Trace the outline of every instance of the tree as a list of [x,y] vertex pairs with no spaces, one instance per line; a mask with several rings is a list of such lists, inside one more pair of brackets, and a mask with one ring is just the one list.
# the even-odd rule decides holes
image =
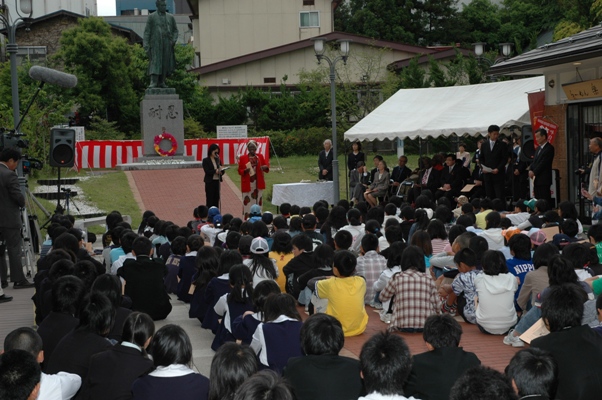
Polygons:
[[419,56],[417,56],[412,59],[407,67],[401,71],[401,80],[403,88],[424,88],[429,86],[425,78],[425,70],[419,66],[418,61]]
[[135,55],[132,47],[122,38],[114,36],[111,32],[110,25],[100,18],[91,17],[80,20],[78,26],[64,32],[60,40],[61,47],[54,59],[64,64],[66,70],[78,77],[78,87],[66,91],[75,98],[80,114],[85,125],[89,123],[91,117],[96,115],[106,119],[110,122],[115,121],[121,131],[130,133],[139,131],[139,107],[140,95],[134,90],[133,81],[140,78],[140,71],[136,69],[140,65],[131,65]]

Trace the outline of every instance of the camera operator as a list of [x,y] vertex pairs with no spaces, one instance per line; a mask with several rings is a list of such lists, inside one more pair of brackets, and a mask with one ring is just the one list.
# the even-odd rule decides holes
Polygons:
[[29,282],[24,276],[21,258],[21,249],[22,241],[21,230],[22,226],[20,208],[25,206],[25,200],[20,188],[17,174],[15,172],[21,157],[20,151],[16,148],[5,148],[0,154],[0,234],[1,238],[4,242],[0,247],[0,272],[2,288],[8,287],[7,271],[7,267],[4,255],[5,249],[7,249],[10,266],[11,280],[15,289],[26,288],[34,286],[34,284]]

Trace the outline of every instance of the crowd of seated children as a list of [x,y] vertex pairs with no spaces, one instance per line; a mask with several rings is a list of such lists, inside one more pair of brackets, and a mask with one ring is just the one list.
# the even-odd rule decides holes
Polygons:
[[422,330],[425,321],[428,316],[439,312],[437,291],[433,279],[426,274],[424,259],[424,254],[418,246],[410,245],[402,252],[400,263],[401,271],[392,276],[379,296],[380,302],[385,302],[393,297],[393,312],[389,329],[410,332],[417,332]]
[[288,361],[292,357],[302,356],[300,336],[300,331],[302,326],[301,317],[297,311],[295,299],[291,295],[283,293],[269,295],[266,299],[264,307],[263,322],[258,325],[252,337],[251,347],[257,355],[259,362],[259,368],[264,369],[269,368],[281,374]]
[[220,297],[213,308],[219,319],[219,324],[215,333],[215,337],[211,346],[212,350],[216,350],[224,343],[230,341],[235,341],[236,339],[233,335],[232,323],[237,317],[241,316],[247,311],[252,311],[253,305],[252,301],[253,287],[251,272],[248,267],[243,264],[237,264],[232,267],[229,272],[229,279],[230,291]]
[[356,266],[356,258],[349,250],[341,250],[335,253],[333,264],[333,277],[329,277],[325,279],[315,278],[309,281],[308,285],[315,293],[319,299],[329,300],[326,310],[326,314],[333,316],[341,322],[345,336],[354,336],[363,333],[368,323],[368,317],[364,305],[364,299],[366,288],[366,281],[361,277],[354,275]]
[[232,333],[236,340],[244,344],[250,345],[254,334],[258,326],[264,319],[264,312],[266,299],[272,294],[277,294],[281,293],[279,286],[273,280],[266,280],[261,282],[255,287],[253,289],[252,299],[253,303],[253,311],[245,311],[243,315],[237,317],[233,320],[231,320],[231,325]]

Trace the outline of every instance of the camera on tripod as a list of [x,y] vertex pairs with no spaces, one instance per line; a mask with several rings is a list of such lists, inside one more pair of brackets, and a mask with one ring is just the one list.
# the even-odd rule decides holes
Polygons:
[[[29,145],[28,141],[22,137],[25,135],[5,128],[0,128],[0,151],[5,150],[3,149],[13,147],[23,149],[28,149]],[[29,175],[32,169],[39,170],[43,169],[43,161],[23,155],[20,164],[22,168],[23,175]]]

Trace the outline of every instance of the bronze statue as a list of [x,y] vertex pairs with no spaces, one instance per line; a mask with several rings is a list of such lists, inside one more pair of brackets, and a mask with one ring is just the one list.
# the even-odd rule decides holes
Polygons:
[[175,60],[174,47],[178,38],[178,31],[175,19],[172,14],[166,12],[166,0],[156,0],[157,11],[149,16],[145,29],[144,36],[144,48],[149,58],[149,64],[148,73],[151,78],[149,88],[166,88],[165,78],[175,71]]

